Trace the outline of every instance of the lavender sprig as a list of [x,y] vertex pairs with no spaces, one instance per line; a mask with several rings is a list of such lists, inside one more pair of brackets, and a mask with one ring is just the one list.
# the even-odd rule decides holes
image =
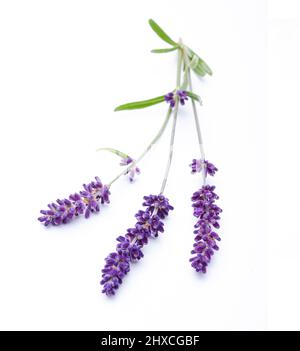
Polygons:
[[90,214],[96,212],[100,212],[100,204],[109,203],[109,198],[110,192],[108,186],[102,184],[99,177],[95,177],[95,180],[87,184],[83,184],[83,190],[78,193],[72,194],[67,198],[61,200],[61,199],[56,200],[56,203],[52,203],[48,204],[48,209],[39,211],[43,215],[37,219],[46,226],[50,225],[56,225],[65,224],[71,221],[75,217],[84,214],[85,218],[89,218]]
[[173,208],[169,203],[168,199],[161,195],[150,195],[144,197],[144,201],[143,205],[147,208],[144,210],[139,210],[135,216],[137,221],[134,227],[128,229],[126,235],[117,237],[117,242],[116,251],[108,255],[105,261],[105,265],[102,271],[102,279],[100,283],[103,287],[102,292],[109,296],[114,294],[121,284],[124,277],[130,270],[130,264],[141,259],[143,256],[142,248],[148,243],[150,238],[157,237],[160,233],[164,232],[164,224],[162,221]]
[[[137,222],[134,228],[128,229],[126,235],[117,238],[118,243],[116,248],[116,252],[111,253],[105,260],[106,262],[104,269],[102,271],[102,279],[100,283],[103,287],[102,292],[109,296],[114,295],[116,291],[122,283],[122,280],[130,270],[130,263],[139,260],[143,257],[142,247],[148,243],[150,237],[157,237],[160,233],[164,231],[164,224],[162,221],[173,208],[169,203],[168,199],[164,197],[163,193],[165,188],[172,160],[176,125],[179,103],[184,104],[185,94],[177,94],[174,98],[174,105],[173,122],[170,142],[169,155],[164,177],[159,195],[155,195],[145,196],[143,206],[146,206],[146,211],[140,210],[136,215]],[[176,85],[178,91],[181,81],[182,55],[180,51],[178,53],[178,59]],[[170,116],[172,111],[172,103],[171,101],[167,116]]]
[[[165,172],[159,195],[144,196],[143,206],[147,208],[137,211],[135,227],[127,229],[126,235],[117,237],[116,251],[107,256],[102,274],[101,284],[103,288],[102,292],[109,296],[115,294],[125,276],[130,270],[132,263],[140,260],[143,256],[143,247],[153,238],[164,232],[164,220],[173,208],[163,194],[165,189],[173,156],[175,134],[178,112],[180,105],[185,105],[186,100],[191,99],[200,150],[200,159],[194,159],[191,165],[192,173],[202,172],[203,178],[203,186],[192,196],[194,215],[197,219],[195,226],[195,243],[192,252],[193,256],[190,260],[193,267],[198,271],[205,273],[214,251],[218,249],[217,241],[221,239],[213,229],[218,228],[221,210],[214,202],[219,198],[214,191],[215,187],[206,184],[207,175],[213,176],[218,169],[205,159],[203,143],[196,106],[196,100],[201,104],[201,98],[192,91],[191,69],[199,76],[211,75],[212,71],[206,63],[195,52],[185,45],[181,39],[177,42],[170,38],[155,21],[149,20],[150,26],[161,39],[172,47],[152,50],[156,54],[177,51],[178,55],[176,87],[170,93],[145,100],[128,103],[116,107],[115,111],[141,109],[165,102],[169,105],[166,117],[158,133],[142,153],[135,159],[115,149],[104,148],[122,157],[120,164],[126,168],[106,185],[103,185],[98,177],[92,182],[84,186],[82,191],[71,195],[67,198],[48,205],[49,209],[41,211],[42,215],[39,219],[45,226],[67,223],[77,216],[83,214],[88,218],[92,212],[99,212],[100,204],[109,203],[109,187],[123,175],[129,175],[130,182],[140,171],[137,164],[149,151],[162,135],[172,115],[173,119],[168,159]],[[181,81],[182,69],[184,73],[183,83]]]
[[[192,267],[198,272],[206,273],[207,267],[211,260],[211,258],[215,251],[219,249],[217,242],[221,240],[219,236],[214,230],[219,228],[220,213],[223,211],[214,203],[219,197],[214,191],[216,187],[207,185],[206,184],[207,175],[214,176],[218,169],[211,163],[206,160],[204,151],[203,140],[195,100],[201,104],[201,100],[192,99],[192,105],[199,146],[200,155],[201,159],[194,159],[190,165],[192,169],[192,173],[202,172],[203,180],[203,187],[194,193],[192,198],[194,210],[194,216],[198,218],[195,228],[194,234],[196,234],[194,246],[191,252],[194,256],[190,260]],[[191,68],[197,74],[201,76],[208,74],[212,74],[211,68],[189,48],[184,45],[182,47],[186,71],[187,84],[192,95],[193,91],[191,76]]]

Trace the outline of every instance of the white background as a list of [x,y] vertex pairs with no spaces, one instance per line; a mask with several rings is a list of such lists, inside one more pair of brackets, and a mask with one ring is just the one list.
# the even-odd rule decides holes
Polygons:
[[[266,2],[261,0],[193,1],[60,1],[2,1],[0,7],[0,130],[1,156],[0,329],[28,330],[251,330],[299,328],[296,310],[300,308],[296,299],[299,288],[297,277],[297,217],[299,202],[292,183],[297,180],[295,160],[285,152],[287,145],[296,148],[298,115],[291,103],[299,110],[293,66],[298,68],[300,27],[296,20],[290,22],[288,12],[284,13],[286,20],[281,20],[281,2],[274,1],[268,15]],[[143,195],[159,192],[167,158],[170,127],[159,143],[140,164],[142,173],[132,185],[123,177],[112,187],[111,204],[88,220],[81,218],[65,226],[45,228],[36,220],[40,210],[49,202],[79,190],[82,184],[99,175],[104,182],[109,182],[120,170],[117,156],[94,152],[98,146],[116,147],[136,158],[154,135],[162,123],[167,107],[163,104],[145,110],[113,113],[117,104],[164,94],[175,87],[176,54],[156,55],[149,53],[152,48],[166,47],[146,23],[152,17],[176,40],[179,36],[208,62],[215,74],[202,80],[194,78],[194,85],[205,103],[200,113],[207,158],[218,166],[219,171],[213,180],[221,197],[220,204],[224,211],[221,224],[221,249],[214,257],[205,277],[193,271],[188,262],[193,241],[193,219],[190,196],[201,184],[201,177],[190,175],[189,162],[197,156],[198,148],[190,105],[180,112],[172,167],[165,194],[175,207],[165,224],[165,233],[145,247],[143,260],[133,266],[116,296],[110,299],[101,294],[99,283],[105,256],[114,249],[116,237],[134,224],[134,215],[141,206]],[[269,88],[270,114],[267,120],[267,67],[269,67]],[[267,213],[271,216],[268,236]],[[272,35],[267,46],[267,31]],[[269,133],[269,154],[267,139]]]
[[298,223],[300,204],[299,196],[300,192],[299,180],[300,176],[300,169],[298,159],[300,122],[299,121],[299,93],[300,71],[299,61],[300,55],[300,2],[295,1],[270,1],[269,22],[269,44],[268,87],[269,107],[268,120],[269,148],[268,153],[269,175],[268,180],[269,206],[268,210],[269,218],[268,253],[268,279],[269,283],[268,296],[268,324],[270,329],[300,330],[300,305],[299,301],[300,289],[299,275],[300,261],[299,251],[300,243],[300,233]]

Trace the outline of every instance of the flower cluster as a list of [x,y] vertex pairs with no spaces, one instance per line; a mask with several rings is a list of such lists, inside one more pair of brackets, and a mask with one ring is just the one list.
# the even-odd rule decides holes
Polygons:
[[172,108],[175,106],[175,99],[176,95],[177,95],[181,104],[181,105],[185,105],[185,101],[188,100],[187,93],[186,91],[182,90],[177,90],[175,94],[172,92],[169,93],[164,96],[166,102],[169,103]]
[[191,164],[190,165],[193,174],[202,171],[203,169],[205,173],[205,177],[206,177],[208,173],[210,176],[214,176],[215,172],[219,171],[218,170],[214,165],[206,160],[197,159],[193,159]]
[[[130,182],[132,182],[136,173],[138,176],[140,173],[140,168],[134,165],[125,173],[127,175],[128,173]],[[133,163],[135,161],[129,156],[122,158],[120,164],[122,166],[128,166],[128,165]]]
[[206,273],[206,269],[215,250],[219,249],[217,242],[221,240],[218,234],[213,230],[219,228],[220,213],[223,211],[214,202],[220,197],[214,192],[215,188],[214,186],[204,185],[203,187],[193,194],[192,199],[194,211],[194,216],[198,218],[195,228],[194,234],[196,235],[193,250],[190,252],[194,255],[190,260],[192,267],[198,272]]
[[99,178],[95,176],[95,181],[83,185],[83,190],[78,193],[72,194],[67,198],[60,200],[61,199],[56,200],[56,203],[52,203],[48,204],[48,209],[40,211],[43,216],[42,216],[37,219],[46,226],[50,225],[48,224],[57,225],[64,224],[69,222],[75,217],[79,215],[84,214],[85,218],[89,218],[91,212],[99,212],[100,208],[99,204],[109,203],[109,197],[110,193],[108,187],[102,184]]
[[169,203],[168,199],[161,195],[150,195],[144,197],[144,201],[143,205],[147,208],[144,210],[139,210],[135,216],[137,220],[135,227],[127,229],[127,233],[123,236],[119,236],[117,239],[116,251],[108,255],[108,256],[105,260],[105,266],[102,272],[102,279],[100,283],[103,287],[102,292],[109,296],[115,294],[115,292],[119,287],[124,277],[130,270],[130,264],[139,260],[143,257],[142,247],[146,245],[151,237],[157,237],[160,233],[164,232],[164,224],[162,221],[173,208]]

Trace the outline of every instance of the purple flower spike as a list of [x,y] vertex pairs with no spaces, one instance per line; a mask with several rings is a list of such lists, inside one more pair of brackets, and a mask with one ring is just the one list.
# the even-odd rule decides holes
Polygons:
[[[126,176],[128,173],[130,182],[132,182],[134,180],[134,176],[137,174],[138,176],[140,173],[140,169],[138,167],[134,166],[127,172],[126,171]],[[120,164],[122,166],[127,166],[133,162],[135,161],[129,156],[125,157],[127,158],[122,158]]]
[[204,185],[203,187],[193,194],[192,199],[194,211],[194,216],[198,218],[198,220],[195,225],[195,242],[193,246],[193,250],[190,252],[194,255],[190,260],[192,267],[198,272],[206,273],[207,267],[215,251],[219,249],[217,242],[221,240],[217,233],[213,232],[213,228],[219,228],[220,213],[223,211],[215,204],[215,201],[219,199],[218,195],[214,192],[215,188],[214,186]]
[[105,292],[108,296],[115,294],[115,290],[117,290],[122,282],[123,277],[129,272],[130,268],[130,259],[128,255],[124,255],[121,253],[114,252],[109,255],[105,260],[105,267],[102,271],[102,279],[101,284],[105,285],[104,286]]
[[[207,177],[207,173],[208,174],[213,177],[218,170],[214,165],[206,160],[197,159],[193,159],[191,164],[190,165],[191,169],[192,169],[191,173],[195,173],[200,172],[204,169],[203,168],[205,169],[205,177]],[[204,164],[204,168],[203,166]]]
[[91,213],[100,211],[100,204],[109,203],[109,197],[110,193],[108,187],[102,184],[99,178],[95,176],[95,180],[88,184],[83,184],[83,190],[78,193],[71,194],[68,199],[58,200],[54,203],[48,205],[49,210],[42,210],[40,211],[43,216],[42,216],[37,219],[46,226],[50,225],[56,225],[65,224],[71,221],[75,217],[84,214],[87,219]]
[[161,195],[150,195],[144,197],[145,202],[143,204],[146,208],[145,210],[141,210],[135,215],[137,222],[133,228],[129,228],[124,236],[118,236],[117,241],[116,252],[110,254],[105,260],[105,266],[102,272],[102,279],[100,283],[103,287],[102,292],[108,296],[113,295],[122,283],[123,278],[130,270],[130,264],[139,260],[144,256],[142,250],[143,246],[146,245],[151,237],[156,237],[164,231],[164,224],[161,219],[164,219],[173,208],[169,203],[168,199]]

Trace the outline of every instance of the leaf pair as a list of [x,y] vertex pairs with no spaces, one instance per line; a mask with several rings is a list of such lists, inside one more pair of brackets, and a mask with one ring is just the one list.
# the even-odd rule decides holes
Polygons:
[[201,100],[200,96],[192,92],[188,91],[185,93],[187,93],[187,97],[188,96],[192,99],[197,101],[201,103],[199,104],[202,104],[202,100]]
[[154,20],[150,19],[149,22],[149,24],[155,33],[163,40],[167,43],[173,46],[171,48],[155,49],[151,50],[152,53],[166,53],[174,51],[178,49],[179,47],[179,45],[168,36],[162,29]]
[[[166,33],[154,20],[150,19],[149,24],[153,30],[162,40],[171,45],[171,48],[155,49],[151,51],[154,53],[165,53],[170,52],[176,50],[180,48],[186,51],[186,54],[189,61],[188,66],[197,74],[201,76],[207,74],[211,75],[212,72],[209,66],[194,52],[186,46],[180,45],[170,38]],[[150,99],[134,102],[129,103],[121,105],[115,108],[115,111],[127,110],[140,109],[148,107],[163,102],[165,99],[164,95]],[[185,67],[184,78],[183,83],[181,87],[182,90],[186,90],[187,84],[187,67]],[[201,102],[201,100],[199,96],[191,92],[187,92],[187,95],[192,99]]]
[[[212,71],[205,61],[199,57],[196,53],[189,48],[184,45],[184,51],[185,49],[189,60],[189,66],[196,74],[200,76],[204,76],[207,74],[212,75]],[[169,37],[166,33],[154,20],[150,19],[149,24],[155,33],[164,41],[172,46],[171,48],[155,49],[150,52],[154,53],[166,53],[174,51],[180,48],[179,44]]]
[[197,55],[194,51],[189,48],[185,46],[185,48],[189,61],[189,66],[197,75],[204,76],[207,74],[212,75],[212,71],[206,62]]
[[[136,109],[140,109],[148,107],[153,105],[158,104],[164,101],[165,101],[165,96],[163,95],[151,99],[134,102],[129,103],[121,105],[117,107],[116,107],[114,111],[131,110]],[[187,91],[187,95],[192,99],[201,102],[201,100],[199,96],[191,92]]]

